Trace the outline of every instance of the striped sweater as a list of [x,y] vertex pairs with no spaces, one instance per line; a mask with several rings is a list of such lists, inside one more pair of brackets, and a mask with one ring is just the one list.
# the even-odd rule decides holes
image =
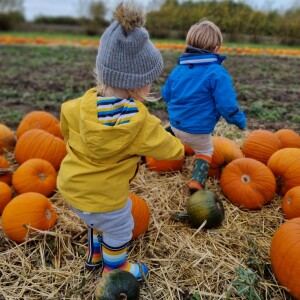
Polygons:
[[98,120],[102,125],[111,126],[119,125],[131,122],[130,121],[130,118],[135,115],[138,111],[138,109],[134,99],[130,98],[131,99],[123,99],[112,97],[107,97],[97,96],[97,112]]

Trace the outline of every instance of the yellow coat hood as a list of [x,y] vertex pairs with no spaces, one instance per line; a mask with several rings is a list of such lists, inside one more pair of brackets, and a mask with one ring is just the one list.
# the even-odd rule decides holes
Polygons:
[[178,159],[184,155],[184,148],[180,141],[164,130],[159,119],[149,113],[146,107],[139,101],[135,100],[139,112],[131,118],[129,123],[113,126],[106,126],[98,122],[97,111],[97,91],[95,88],[88,91],[80,98],[62,103],[61,114],[61,130],[67,141],[67,155],[61,165],[57,181],[58,187],[63,196],[70,205],[82,211],[95,212],[106,212],[121,208],[125,205],[128,194],[130,182],[136,174],[141,156],[148,156],[158,159]]

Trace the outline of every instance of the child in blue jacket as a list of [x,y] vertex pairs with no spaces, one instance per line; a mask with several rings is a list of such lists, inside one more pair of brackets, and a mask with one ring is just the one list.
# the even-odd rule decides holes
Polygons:
[[236,95],[230,75],[225,68],[221,65],[225,57],[218,54],[223,39],[220,29],[213,23],[209,21],[202,21],[191,26],[186,38],[187,46],[185,53],[178,59],[178,64],[171,73],[161,92],[163,98],[167,104],[170,123],[170,131],[184,143],[191,147],[195,152],[195,157],[194,168],[192,174],[192,178],[189,183],[189,187],[191,194],[199,190],[204,189],[208,171],[212,159],[213,149],[211,134],[215,127],[221,116],[230,124],[235,124],[239,129],[244,129],[246,125],[246,118],[244,113],[239,107],[237,102]]

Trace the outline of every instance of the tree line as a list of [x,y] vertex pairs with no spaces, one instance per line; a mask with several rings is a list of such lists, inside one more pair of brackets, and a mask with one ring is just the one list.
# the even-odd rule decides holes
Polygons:
[[[274,37],[278,43],[293,45],[300,45],[300,7],[288,10],[284,13],[280,13],[276,10],[268,11],[262,11],[256,10],[242,1],[224,0],[190,1],[192,0],[181,1],[177,0],[155,0],[156,8],[149,9],[147,16],[147,21],[146,26],[153,38],[176,38],[180,39],[184,38],[191,25],[205,19],[212,21],[217,24],[226,36],[226,40],[240,42],[243,36],[249,36],[252,42],[261,42],[263,37]],[[87,34],[100,34],[111,21],[107,19],[108,11],[104,0],[89,1],[88,14],[79,18],[70,17],[70,16],[51,17],[46,15],[37,17],[33,22],[39,24],[52,24],[71,25],[84,27]],[[23,11],[23,0],[0,0],[0,30],[10,30],[17,24],[25,22]]]

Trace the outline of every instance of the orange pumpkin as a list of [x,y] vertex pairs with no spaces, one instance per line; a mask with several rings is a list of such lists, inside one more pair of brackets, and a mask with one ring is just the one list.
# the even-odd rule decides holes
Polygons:
[[1,215],[3,211],[7,204],[11,201],[12,197],[12,191],[10,187],[6,183],[2,182],[0,182],[0,215]]
[[212,139],[214,150],[211,163],[210,168],[208,172],[208,176],[218,178],[220,178],[222,170],[228,163],[235,159],[244,157],[243,156],[243,154],[238,144],[231,140],[225,137],[218,136],[214,136]]
[[290,294],[296,299],[300,299],[300,262],[299,258],[300,248],[300,218],[293,218],[295,219],[288,220],[277,229],[273,237],[271,242],[270,255],[272,268],[274,272],[276,278],[280,284],[288,289]]
[[46,131],[50,133],[59,138],[63,139],[63,137],[60,128],[60,123],[58,119],[51,114],[47,112],[43,111],[33,111],[25,115],[25,116],[21,121],[18,126],[16,134],[18,139],[25,132],[32,129],[41,129]]
[[276,190],[276,183],[274,175],[268,167],[262,163],[256,160],[248,158],[239,158],[231,162],[223,169],[220,181],[220,184],[222,191],[225,195],[233,204],[246,209],[258,209],[267,204],[272,200]]
[[276,177],[277,185],[277,190],[280,195],[284,195],[288,190],[296,186],[300,185],[300,148],[283,148],[274,153],[270,158],[267,165],[271,170]]
[[146,157],[146,164],[149,169],[154,171],[161,172],[168,172],[177,171],[181,170],[184,162],[184,158],[177,160],[157,160],[153,158],[149,157]]
[[35,192],[40,193],[46,196],[51,195],[54,191],[56,187],[56,179],[57,175],[55,170],[51,163],[43,159],[34,158],[26,161],[21,165],[17,168],[13,175],[12,184],[15,190],[19,194],[30,192]]
[[287,192],[284,196],[283,200],[282,201],[282,210],[286,218],[289,219],[300,217],[300,186],[296,186],[287,191]]
[[293,130],[289,129],[281,129],[274,133],[280,139],[281,143],[281,148],[300,148],[300,135]]
[[132,239],[136,239],[137,238],[144,233],[145,233],[148,228],[150,220],[150,211],[148,206],[146,202],[141,198],[135,194],[130,192],[129,196],[132,202],[132,214],[134,221],[134,226]]
[[195,154],[194,150],[189,146],[185,144],[184,145],[185,155],[190,156],[191,156]]
[[2,228],[7,237],[12,240],[19,243],[25,241],[27,235],[34,232],[34,229],[30,229],[26,226],[29,226],[39,230],[49,230],[54,226],[56,222],[57,216],[53,208],[50,200],[42,194],[30,192],[19,195],[13,198],[6,206],[3,212],[2,217]]
[[6,151],[10,151],[14,148],[16,141],[14,134],[11,130],[10,128],[3,124],[0,124],[0,154],[2,154]]
[[266,130],[255,130],[248,135],[244,140],[242,147],[242,151],[246,157],[255,159],[265,164],[267,164],[269,157],[274,153],[281,148],[281,144],[280,140],[273,132]]
[[56,170],[58,170],[62,161],[66,154],[66,143],[61,139],[43,130],[39,129],[32,129],[23,133],[21,137],[17,141],[14,154],[17,161],[20,164],[24,163],[27,160],[33,158],[39,158],[44,159],[48,161],[53,165]]
[[5,157],[1,156],[0,157],[0,182],[4,182],[9,185],[11,185],[12,179],[12,171],[10,169],[10,165],[8,161]]

